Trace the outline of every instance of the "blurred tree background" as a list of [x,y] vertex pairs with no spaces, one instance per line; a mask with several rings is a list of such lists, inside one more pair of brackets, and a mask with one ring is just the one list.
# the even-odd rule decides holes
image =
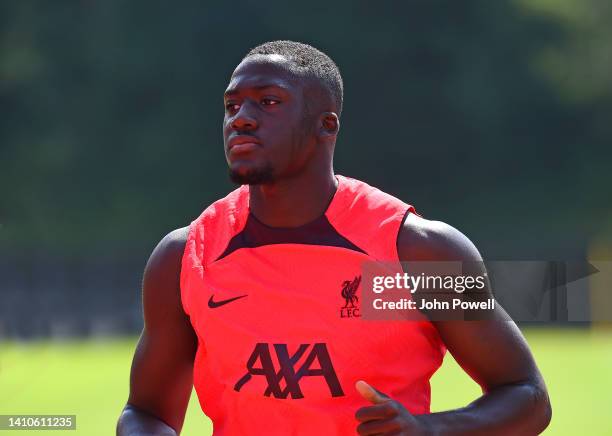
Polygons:
[[212,3],[188,0],[172,5],[166,2],[101,0],[49,2],[24,0],[0,3],[0,256],[7,271],[15,258],[30,259],[34,253],[41,264],[102,256],[133,261],[131,280],[134,295],[138,295],[137,280],[147,255],[164,233],[190,223],[206,206],[233,188],[227,179],[222,144],[222,93],[235,66],[250,48],[269,39],[291,39],[309,43],[329,54],[341,68],[345,82],[345,106],[335,159],[336,172],[361,179],[414,204],[425,217],[447,221],[467,234],[488,258],[547,259],[584,258],[591,245],[612,246],[612,149],[612,3],[606,0],[424,0],[377,2],[271,2]]

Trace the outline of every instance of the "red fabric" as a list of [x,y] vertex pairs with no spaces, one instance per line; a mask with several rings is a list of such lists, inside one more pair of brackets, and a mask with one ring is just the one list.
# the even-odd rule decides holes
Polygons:
[[[445,349],[434,327],[428,322],[404,321],[370,321],[357,317],[341,317],[341,308],[347,304],[341,293],[343,284],[361,275],[362,262],[374,260],[398,262],[396,238],[404,216],[414,208],[387,194],[362,182],[337,175],[339,186],[325,215],[337,232],[368,254],[341,247],[298,244],[281,244],[239,249],[218,260],[232,238],[244,228],[249,210],[248,186],[243,186],[209,207],[191,225],[182,264],[181,295],[183,306],[200,340],[194,368],[194,383],[202,409],[213,421],[215,435],[306,434],[342,435],[355,433],[354,412],[366,403],[354,389],[355,381],[362,379],[401,402],[414,414],[429,413],[430,395],[429,379],[441,364]],[[248,374],[247,363],[258,343],[269,352],[277,376],[283,368],[279,360],[284,346],[291,358],[301,345],[307,350],[288,370],[296,372],[303,366],[315,371],[323,366],[319,354],[310,367],[304,363],[316,344],[324,344],[343,394],[333,396],[331,386],[322,375],[297,377],[302,398],[264,396],[269,381],[264,375],[254,374],[236,391],[236,383]],[[212,295],[217,302],[242,295],[247,296],[217,308],[207,307]],[[257,369],[265,366],[261,358],[256,358],[252,367]],[[280,373],[279,387],[285,389],[287,382]],[[361,285],[356,294],[360,300]]]

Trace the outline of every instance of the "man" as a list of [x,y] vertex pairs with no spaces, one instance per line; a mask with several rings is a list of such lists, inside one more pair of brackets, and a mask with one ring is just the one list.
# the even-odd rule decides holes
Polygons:
[[[354,434],[539,434],[549,423],[551,410],[545,385],[522,335],[512,321],[368,321],[359,316],[361,269],[363,261],[481,261],[478,251],[466,237],[448,225],[419,217],[411,206],[361,182],[334,174],[332,162],[342,106],[342,79],[334,62],[312,46],[288,41],[274,41],[254,48],[235,69],[225,94],[224,143],[232,180],[243,186],[212,205],[189,227],[170,232],[155,248],[146,267],[143,284],[144,328],[133,359],[129,399],[116,427],[119,435],[174,435],[180,432],[193,384],[203,409],[213,422],[215,434],[302,434],[311,435]],[[441,363],[447,348],[468,374],[482,386],[484,395],[463,409],[429,414],[429,379]]]

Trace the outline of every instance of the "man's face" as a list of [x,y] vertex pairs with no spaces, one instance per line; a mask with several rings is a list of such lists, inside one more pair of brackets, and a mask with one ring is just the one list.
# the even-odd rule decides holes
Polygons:
[[257,184],[268,183],[297,174],[306,165],[316,143],[312,121],[305,113],[303,85],[289,69],[288,62],[284,57],[276,55],[256,55],[246,59],[238,65],[233,74],[224,96],[225,110],[223,129],[225,153],[232,181],[242,184]]

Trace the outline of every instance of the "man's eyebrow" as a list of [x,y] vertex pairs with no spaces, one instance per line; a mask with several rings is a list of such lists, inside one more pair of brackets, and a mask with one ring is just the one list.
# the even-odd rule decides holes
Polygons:
[[[285,86],[278,84],[266,84],[257,86],[250,87],[248,86],[243,89],[253,89],[259,91],[267,89],[272,88],[280,89],[287,92],[287,88]],[[242,90],[239,88],[231,88],[227,90],[226,90],[224,94],[224,96],[232,96],[237,94]]]

